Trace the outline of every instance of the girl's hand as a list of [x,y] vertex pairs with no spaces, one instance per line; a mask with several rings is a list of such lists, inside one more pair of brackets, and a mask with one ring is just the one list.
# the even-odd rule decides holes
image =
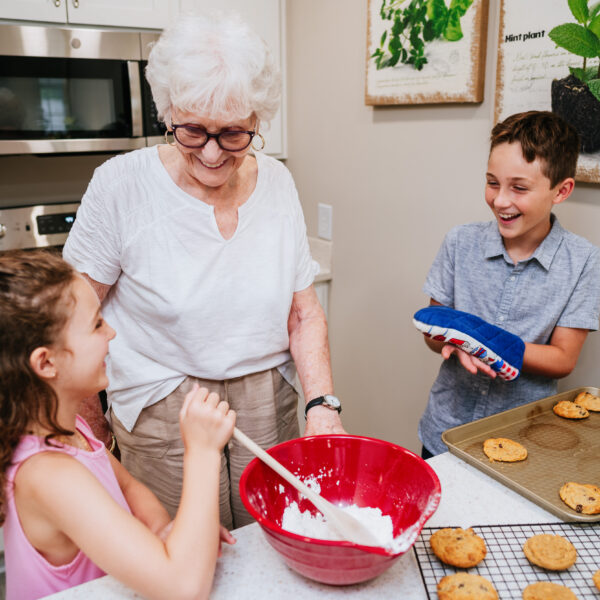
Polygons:
[[172,519],[167,525],[157,532],[157,536],[164,542],[166,542],[168,536],[172,529],[174,521]]
[[201,388],[196,384],[186,396],[180,412],[180,425],[184,446],[188,449],[192,447],[198,447],[221,450],[232,436],[236,416],[234,411],[230,410],[227,402],[220,401],[217,393],[209,393],[206,388]]
[[236,539],[229,531],[229,530],[222,525],[220,525],[219,538],[219,550],[218,555],[221,556],[222,554],[221,544],[224,542],[230,545],[236,544]]
[[473,374],[477,374],[479,370],[493,379],[495,378],[497,374],[490,366],[466,352],[451,344],[445,344],[441,350],[441,355],[445,360],[449,359],[452,354],[456,354],[457,357],[461,365],[468,371]]

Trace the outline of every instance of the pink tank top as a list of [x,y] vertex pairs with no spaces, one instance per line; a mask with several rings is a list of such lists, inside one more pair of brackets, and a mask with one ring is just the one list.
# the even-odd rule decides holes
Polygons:
[[[7,578],[6,585],[6,600],[34,600],[86,582],[106,574],[80,551],[70,563],[57,566],[51,564],[32,546],[22,530],[16,509],[12,484],[20,465],[28,458],[40,452],[63,452],[71,455],[92,472],[118,504],[130,512],[129,508],[118,483],[104,445],[96,439],[85,421],[77,416],[76,427],[87,440],[92,450],[88,452],[67,445],[54,447],[46,445],[43,438],[31,435],[23,436],[13,455],[13,461],[7,472],[6,509],[6,520],[4,526],[5,557]],[[55,489],[49,493],[58,493]]]

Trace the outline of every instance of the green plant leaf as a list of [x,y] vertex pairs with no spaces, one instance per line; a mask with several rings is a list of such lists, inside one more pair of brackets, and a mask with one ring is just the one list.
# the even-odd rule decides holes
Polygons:
[[427,6],[427,14],[429,21],[432,25],[436,38],[441,36],[448,20],[448,10],[444,1],[445,0],[429,0]]
[[440,35],[436,31],[433,21],[427,21],[423,29],[423,39],[428,43]]
[[589,12],[587,4],[588,0],[568,0],[568,4],[571,11],[576,20],[581,24],[585,24],[589,18]]
[[593,18],[600,13],[600,2],[598,2],[592,6],[590,10],[590,18]]
[[449,41],[456,41],[460,40],[463,36],[462,30],[460,24],[460,13],[455,9],[449,11],[448,21],[444,30],[443,34],[445,39]]
[[600,53],[600,41],[598,37],[590,31],[580,25],[570,23],[557,26],[550,31],[548,35],[553,42],[557,45],[576,55],[589,58],[599,57]]
[[588,77],[586,73],[587,69],[583,69],[580,67],[569,67],[569,73],[578,79],[583,83],[584,83],[589,79],[592,77]]
[[400,49],[402,45],[399,37],[395,36],[390,38],[390,41],[388,45],[388,49],[393,56]]
[[454,9],[458,11],[461,17],[464,15],[473,2],[473,0],[451,0],[450,11]]
[[385,42],[387,35],[387,30],[385,30],[382,35],[380,41],[380,46],[383,46]]
[[596,99],[600,101],[600,79],[594,79],[587,82],[589,90],[594,95]]
[[585,69],[577,67],[569,67],[570,73],[583,83],[585,83],[589,80],[594,78],[597,73],[597,69],[593,68],[589,68]]
[[588,29],[594,33],[599,39],[600,37],[600,15],[596,15],[598,16],[593,17],[588,26]]
[[388,62],[388,66],[392,67],[396,65],[400,59],[401,54],[400,49],[396,52],[394,52]]

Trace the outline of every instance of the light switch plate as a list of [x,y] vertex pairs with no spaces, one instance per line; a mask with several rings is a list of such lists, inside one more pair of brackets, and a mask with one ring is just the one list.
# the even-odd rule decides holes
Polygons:
[[318,237],[327,240],[332,240],[332,206],[327,204],[318,203]]

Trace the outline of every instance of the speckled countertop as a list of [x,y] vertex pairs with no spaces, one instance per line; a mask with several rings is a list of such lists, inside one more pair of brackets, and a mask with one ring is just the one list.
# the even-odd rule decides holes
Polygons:
[[[379,600],[383,598],[400,598],[404,600],[426,600],[427,596],[414,552],[410,551],[398,559],[390,569],[372,581],[345,587],[333,587],[311,581],[290,570],[266,541],[258,524],[252,524],[234,531],[237,542],[234,546],[223,546],[223,555],[218,562],[211,600],[279,599],[292,596],[295,600],[315,599],[331,600],[354,598],[362,600]],[[559,519],[449,453],[445,453],[428,461],[439,477],[442,488],[441,504],[427,524],[429,527],[533,523],[556,523]],[[129,600],[142,598],[108,576],[48,597],[57,600]]]

